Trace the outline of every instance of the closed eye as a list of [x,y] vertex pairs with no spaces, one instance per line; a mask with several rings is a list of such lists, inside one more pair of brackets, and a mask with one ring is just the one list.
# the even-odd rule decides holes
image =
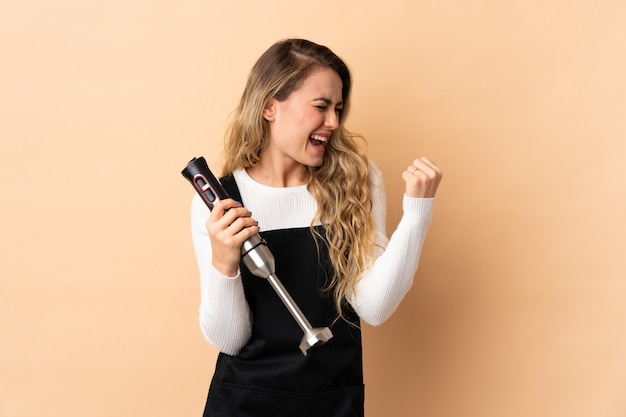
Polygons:
[[[318,105],[314,107],[320,111],[320,112],[324,112],[328,110],[328,106],[324,105]],[[335,113],[340,114],[343,110],[343,108],[341,107],[337,107],[334,109]]]
[[316,102],[318,102],[313,104],[315,108],[322,112],[328,110],[329,106],[335,106],[334,111],[337,113],[341,113],[343,109],[343,102],[339,102],[335,103],[331,100],[326,98],[321,97],[314,100],[312,101]]

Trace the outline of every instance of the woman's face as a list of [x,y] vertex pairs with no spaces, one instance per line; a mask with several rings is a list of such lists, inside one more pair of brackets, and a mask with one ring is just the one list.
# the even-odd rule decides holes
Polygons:
[[271,99],[264,110],[263,115],[270,125],[270,138],[266,151],[274,164],[280,164],[287,169],[295,164],[314,167],[322,165],[325,150],[333,131],[339,127],[339,113],[343,106],[342,97],[342,82],[338,74],[330,68],[320,68],[309,75],[303,82],[300,87],[292,92],[287,99],[280,101]]

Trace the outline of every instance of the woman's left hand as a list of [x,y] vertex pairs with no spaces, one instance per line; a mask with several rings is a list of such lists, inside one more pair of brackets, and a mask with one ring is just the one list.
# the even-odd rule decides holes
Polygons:
[[406,196],[416,198],[434,198],[438,187],[442,177],[442,171],[435,163],[426,157],[422,157],[414,160],[412,164],[401,174],[406,184],[406,188],[405,192]]

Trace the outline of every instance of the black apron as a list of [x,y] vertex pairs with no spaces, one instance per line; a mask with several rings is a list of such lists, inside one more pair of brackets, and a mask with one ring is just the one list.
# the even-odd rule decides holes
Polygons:
[[[313,327],[330,327],[334,337],[321,346],[309,349],[305,357],[299,348],[303,333],[267,280],[252,275],[244,265],[240,266],[245,294],[253,319],[251,337],[236,357],[219,353],[204,412],[204,417],[364,417],[364,396],[361,336],[358,316],[349,305],[344,306],[344,314],[350,322],[339,318],[331,294],[322,290],[333,274],[326,245],[320,242],[319,248],[308,227],[260,232],[276,259],[276,274]],[[240,193],[232,175],[220,180],[231,197],[241,201]],[[324,233],[323,227],[318,227],[319,232]]]

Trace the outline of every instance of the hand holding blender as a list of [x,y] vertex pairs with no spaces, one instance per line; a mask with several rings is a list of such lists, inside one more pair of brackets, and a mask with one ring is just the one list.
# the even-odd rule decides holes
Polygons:
[[[275,274],[275,260],[264,240],[256,233],[244,242],[241,248],[241,256],[245,266],[255,275],[268,281],[304,333],[299,348],[305,356],[311,347],[322,345],[332,337],[332,333],[329,328],[313,328]],[[228,194],[210,170],[204,158],[200,157],[191,160],[181,174],[189,181],[211,211],[217,201],[230,198]]]

